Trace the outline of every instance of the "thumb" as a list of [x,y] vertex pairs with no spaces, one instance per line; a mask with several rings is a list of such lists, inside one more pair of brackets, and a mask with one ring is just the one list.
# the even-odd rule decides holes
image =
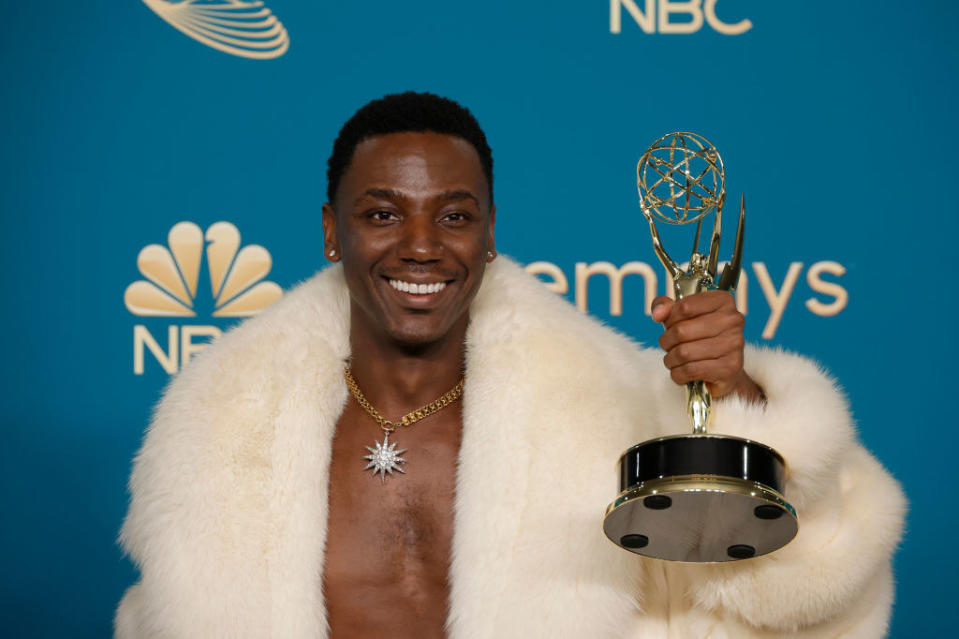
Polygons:
[[669,315],[674,304],[674,301],[670,298],[666,296],[658,296],[651,302],[651,316],[654,321],[662,323]]

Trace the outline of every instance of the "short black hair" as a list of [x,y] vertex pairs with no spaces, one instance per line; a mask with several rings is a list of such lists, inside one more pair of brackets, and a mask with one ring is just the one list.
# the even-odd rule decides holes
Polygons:
[[340,129],[328,161],[327,176],[328,181],[327,192],[328,201],[332,203],[340,181],[350,163],[357,145],[366,139],[392,133],[415,132],[431,132],[459,137],[470,143],[476,151],[489,186],[489,197],[492,204],[493,184],[492,154],[484,133],[475,117],[467,108],[450,99],[426,92],[408,92],[387,95],[368,103],[358,110]]

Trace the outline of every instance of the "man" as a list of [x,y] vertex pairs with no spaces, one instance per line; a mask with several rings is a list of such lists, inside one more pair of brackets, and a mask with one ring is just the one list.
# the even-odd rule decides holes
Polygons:
[[[663,354],[642,349],[574,309],[495,252],[492,156],[477,121],[458,104],[427,94],[407,93],[368,103],[342,129],[330,157],[328,203],[322,208],[326,258],[336,263],[210,347],[177,377],[158,408],[131,477],[132,502],[120,538],[142,571],[142,580],[127,591],[116,615],[117,638],[272,637],[285,639],[331,637],[875,637],[884,634],[893,597],[889,557],[900,536],[904,502],[898,484],[856,443],[845,401],[815,365],[795,356],[743,347],[741,316],[726,292],[701,294],[676,303],[657,297],[652,318],[664,323]],[[716,431],[758,439],[780,450],[792,465],[786,492],[803,517],[800,533],[789,546],[768,556],[724,565],[673,564],[635,556],[612,545],[601,532],[602,509],[616,493],[614,461],[625,448],[649,437],[687,432],[681,384],[703,378],[715,397]]]

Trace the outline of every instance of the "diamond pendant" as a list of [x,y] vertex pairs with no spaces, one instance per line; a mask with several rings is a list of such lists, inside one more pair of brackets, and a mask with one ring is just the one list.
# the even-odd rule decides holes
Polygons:
[[387,432],[382,443],[375,441],[375,448],[364,447],[371,453],[363,457],[370,461],[364,470],[373,469],[373,475],[374,477],[379,473],[381,477],[381,482],[385,483],[386,472],[392,475],[394,470],[404,473],[406,473],[398,464],[405,464],[406,460],[398,455],[405,453],[407,449],[396,450],[397,443],[390,444],[388,440],[390,434]]

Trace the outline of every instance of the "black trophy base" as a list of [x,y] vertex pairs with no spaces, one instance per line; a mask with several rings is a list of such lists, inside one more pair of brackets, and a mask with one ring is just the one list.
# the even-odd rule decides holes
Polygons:
[[798,519],[795,511],[782,494],[786,464],[776,451],[762,444],[734,437],[711,435],[688,435],[651,440],[630,448],[620,459],[621,493],[607,509],[603,531],[617,545],[637,554],[667,560],[704,563],[746,559],[763,555],[781,548],[794,538],[798,531]]

